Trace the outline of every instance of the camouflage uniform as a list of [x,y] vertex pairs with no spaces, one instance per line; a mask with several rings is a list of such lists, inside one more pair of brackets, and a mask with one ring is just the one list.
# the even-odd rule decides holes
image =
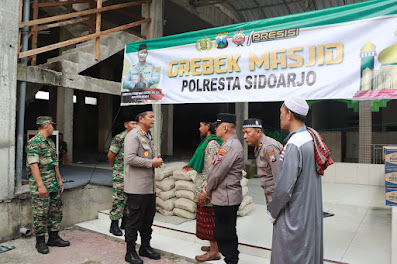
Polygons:
[[[60,193],[60,186],[56,176],[57,157],[55,143],[50,139],[44,137],[39,131],[36,136],[29,140],[26,147],[27,159],[27,171],[30,188],[30,192],[32,199],[32,209],[34,225],[34,229],[36,236],[42,236],[48,231],[60,231],[60,223],[63,217],[62,210],[62,203]],[[39,197],[38,187],[29,165],[34,163],[38,163],[41,178],[47,190],[47,197]]]
[[116,154],[115,160],[114,160],[112,177],[113,181],[113,194],[112,198],[113,202],[112,208],[110,212],[110,220],[116,220],[121,219],[123,215],[127,216],[127,208],[126,204],[127,200],[124,191],[124,141],[125,137],[128,132],[127,129],[121,133],[115,136],[111,142],[110,151]]
[[[159,83],[160,78],[159,74],[157,70],[153,65],[149,63],[145,63],[144,65],[138,64],[132,65],[128,71],[125,78],[123,82],[123,89],[144,88],[148,88],[155,84]],[[136,82],[139,77],[139,76],[141,72],[146,83],[146,85],[145,85],[140,82],[137,85]]]

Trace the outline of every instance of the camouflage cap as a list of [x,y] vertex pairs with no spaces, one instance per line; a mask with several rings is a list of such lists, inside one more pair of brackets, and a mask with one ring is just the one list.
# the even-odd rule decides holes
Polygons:
[[43,125],[47,123],[56,124],[53,120],[53,118],[49,116],[39,116],[38,118],[37,116],[36,123],[38,125]]

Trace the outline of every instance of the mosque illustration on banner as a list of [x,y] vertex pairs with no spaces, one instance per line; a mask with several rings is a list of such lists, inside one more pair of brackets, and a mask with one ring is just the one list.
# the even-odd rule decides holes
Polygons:
[[378,60],[381,64],[378,70],[374,69],[375,57],[377,56],[376,47],[372,42],[368,41],[361,49],[360,55],[361,59],[361,71],[360,90],[354,96],[354,98],[386,98],[397,97],[397,43],[381,51],[378,56]]

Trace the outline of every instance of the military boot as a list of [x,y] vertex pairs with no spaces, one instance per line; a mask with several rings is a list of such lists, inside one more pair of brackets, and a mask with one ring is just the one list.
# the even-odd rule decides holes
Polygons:
[[53,246],[64,247],[70,246],[70,242],[68,241],[63,240],[58,234],[58,231],[50,231],[49,234],[49,238],[47,242],[48,247],[49,246]]
[[118,225],[118,220],[112,220],[111,223],[109,232],[116,236],[122,236],[123,234]]
[[49,249],[45,242],[45,237],[44,235],[42,236],[36,236],[36,248],[39,253],[43,254],[47,254],[49,253]]
[[138,255],[135,248],[135,243],[127,243],[127,251],[125,257],[125,261],[126,261],[132,264],[143,264],[143,261]]
[[160,259],[160,254],[154,251],[152,247],[151,248],[150,243],[142,243],[142,244],[139,250],[139,255],[142,256],[147,257],[151,259],[157,260]]

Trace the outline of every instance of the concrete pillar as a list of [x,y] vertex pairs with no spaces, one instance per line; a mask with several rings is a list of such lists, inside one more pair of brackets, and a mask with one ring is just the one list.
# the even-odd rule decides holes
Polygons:
[[98,126],[98,151],[102,153],[104,152],[107,153],[112,139],[111,130],[112,132],[112,108],[113,104],[112,95],[104,94],[99,94],[98,101],[98,121],[99,119]]
[[236,131],[237,135],[243,146],[244,150],[244,163],[246,164],[248,160],[248,145],[245,143],[242,132],[242,125],[243,121],[249,117],[249,113],[248,102],[244,102],[242,103],[236,103],[235,108],[235,113],[237,117],[237,122]]
[[166,124],[162,134],[162,154],[165,155],[172,156],[173,154],[173,131],[174,111],[174,106],[172,105],[162,105],[163,123],[164,124]]
[[57,113],[57,88],[55,87],[49,87],[49,93],[48,110],[48,115],[54,118],[56,118],[55,117]]
[[73,163],[73,115],[74,109],[73,100],[74,90],[72,89],[62,87],[58,87],[57,92],[57,113],[56,117],[57,129],[64,134],[64,141],[67,143],[68,149],[67,155],[68,163]]
[[[2,102],[0,105],[0,167],[0,201],[11,198],[14,194],[15,182],[15,141],[16,119],[17,63],[18,37],[19,1],[9,0],[3,0],[0,6],[0,23],[1,27],[0,50],[0,101]],[[5,220],[0,213],[0,221]]]
[[359,163],[371,163],[371,154],[372,132],[372,120],[371,101],[360,101],[359,104],[359,159]]
[[[163,36],[163,0],[152,0],[152,2],[150,5],[151,22],[148,26],[147,24],[141,26],[141,35],[148,35],[148,39],[158,38]],[[155,117],[155,124],[152,130],[154,139],[154,144],[157,151],[159,154],[161,151],[161,136],[163,123],[162,120],[162,116],[161,105],[153,104],[152,107]],[[148,4],[142,4],[142,16],[147,17]],[[168,124],[168,126],[172,126],[172,124]],[[149,26],[149,31],[147,30]]]

